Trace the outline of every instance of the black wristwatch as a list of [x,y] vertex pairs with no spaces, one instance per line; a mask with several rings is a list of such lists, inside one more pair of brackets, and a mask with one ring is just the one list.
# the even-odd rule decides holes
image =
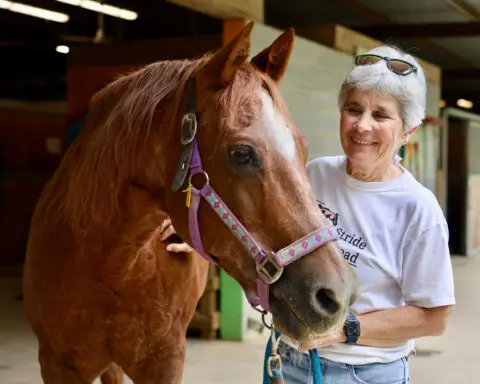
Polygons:
[[347,338],[346,343],[349,344],[353,344],[357,343],[357,341],[360,335],[360,323],[358,319],[357,319],[355,315],[350,313],[347,317],[344,324],[343,330],[346,337]]

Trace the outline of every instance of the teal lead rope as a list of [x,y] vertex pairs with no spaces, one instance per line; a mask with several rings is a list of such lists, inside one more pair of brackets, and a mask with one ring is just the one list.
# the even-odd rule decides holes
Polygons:
[[311,363],[313,378],[313,383],[316,384],[322,384],[322,374],[320,360],[319,354],[317,349],[313,349],[309,351],[309,354],[311,362]]
[[283,384],[282,366],[281,357],[278,355],[277,350],[280,333],[272,328],[271,331],[271,337],[270,337],[266,347],[264,359],[264,367],[263,384]]
[[[280,335],[280,333],[272,328],[271,331],[271,336],[268,342],[265,350],[264,361],[263,384],[283,384],[282,365],[281,359],[277,352]],[[309,351],[309,355],[311,363],[313,378],[313,384],[322,384],[322,374],[319,355],[317,349],[313,349]]]

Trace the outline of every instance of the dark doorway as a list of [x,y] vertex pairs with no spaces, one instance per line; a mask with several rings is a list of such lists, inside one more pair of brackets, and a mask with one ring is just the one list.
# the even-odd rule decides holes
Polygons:
[[467,251],[467,202],[468,170],[468,145],[467,141],[468,135],[468,120],[450,116],[448,119],[448,165],[447,170],[448,174],[447,181],[447,219],[450,235],[450,253],[457,255],[466,255]]

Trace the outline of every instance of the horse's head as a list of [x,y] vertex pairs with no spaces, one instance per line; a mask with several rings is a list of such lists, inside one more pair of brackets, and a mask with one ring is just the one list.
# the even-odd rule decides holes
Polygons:
[[[305,169],[307,158],[307,143],[289,115],[276,85],[285,72],[292,49],[294,30],[285,31],[275,42],[249,61],[249,41],[251,28],[249,24],[237,37],[206,60],[185,89],[169,145],[169,158],[166,163],[167,180],[176,180],[175,192],[167,191],[165,199],[174,225],[180,235],[196,245],[198,239],[192,239],[188,224],[195,226],[195,220],[190,217],[185,203],[187,193],[181,193],[187,188],[189,155],[200,155],[204,172],[208,174],[209,184],[251,236],[241,241],[239,236],[235,237],[220,216],[226,213],[222,205],[217,212],[205,201],[190,202],[201,205],[193,216],[198,217],[198,227],[205,253],[216,258],[221,266],[246,289],[257,293],[257,267],[254,259],[245,245],[252,238],[267,254],[284,248],[319,228],[329,227],[329,222],[317,206]],[[341,324],[355,295],[356,284],[353,272],[344,259],[335,241],[329,241],[302,257],[297,259],[280,271],[270,288],[269,301],[275,324],[280,331],[298,340],[325,332]],[[201,172],[190,180],[200,189],[206,180],[205,173]],[[198,152],[190,147],[192,136],[198,145]],[[190,119],[181,120],[186,112],[191,112]],[[180,140],[182,123],[184,132],[182,146]],[[186,159],[182,167],[178,167],[179,159]]]

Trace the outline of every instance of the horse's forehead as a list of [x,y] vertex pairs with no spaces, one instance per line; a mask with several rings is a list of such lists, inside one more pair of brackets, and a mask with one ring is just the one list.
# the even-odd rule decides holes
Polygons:
[[291,128],[289,127],[285,118],[276,108],[270,95],[265,91],[261,91],[260,96],[262,105],[261,114],[261,121],[262,127],[270,142],[277,150],[281,154],[290,162],[295,162],[297,159],[297,154],[296,143]]

